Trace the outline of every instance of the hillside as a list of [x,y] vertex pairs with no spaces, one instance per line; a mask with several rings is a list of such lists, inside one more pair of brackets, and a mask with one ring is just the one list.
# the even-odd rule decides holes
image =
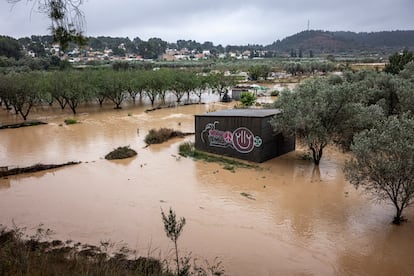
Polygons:
[[267,50],[274,51],[284,54],[289,54],[299,52],[303,52],[303,56],[307,55],[311,52],[316,55],[323,54],[354,54],[360,52],[371,52],[387,54],[406,48],[410,50],[414,50],[414,31],[389,31],[366,33],[342,32],[334,32],[314,30],[304,31],[277,41],[265,47]]

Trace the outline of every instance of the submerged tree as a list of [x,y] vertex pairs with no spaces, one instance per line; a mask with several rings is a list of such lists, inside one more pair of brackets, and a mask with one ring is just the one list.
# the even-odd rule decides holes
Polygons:
[[391,201],[396,209],[396,214],[393,221],[394,224],[399,224],[404,220],[402,214],[404,209],[411,204],[414,196],[414,119],[404,115],[399,118],[396,116],[391,116],[385,121],[380,123],[373,129],[364,131],[355,136],[353,144],[351,147],[354,157],[346,162],[345,167],[345,175],[356,188],[361,187],[375,198],[381,201]]
[[164,229],[168,238],[169,238],[174,242],[176,259],[177,271],[177,275],[181,275],[180,264],[178,252],[178,247],[177,242],[180,235],[186,222],[185,218],[182,217],[178,220],[177,220],[175,212],[173,211],[171,207],[170,207],[168,215],[167,216],[161,208],[161,210],[162,220],[164,225]]
[[40,85],[39,80],[41,76],[37,73],[23,73],[21,74],[16,74],[12,75],[10,80],[12,85],[10,86],[11,90],[10,104],[14,107],[16,113],[21,115],[22,119],[26,121],[29,114],[33,106],[40,100],[39,85]]
[[351,81],[347,81],[345,75],[345,80],[341,81],[323,78],[310,79],[302,83],[293,91],[287,90],[283,91],[280,97],[275,103],[275,107],[281,109],[282,113],[274,117],[271,121],[274,130],[278,133],[282,133],[288,136],[295,135],[297,138],[308,146],[312,153],[314,164],[318,166],[323,154],[324,148],[330,143],[339,145],[345,149],[349,149],[354,134],[373,126],[375,122],[384,118],[384,111],[375,101],[371,103],[364,99],[367,90],[366,86],[357,80],[352,80],[356,76],[349,76]]
[[274,117],[271,121],[274,130],[279,133],[283,133],[288,136],[296,135],[300,140],[304,141],[312,152],[314,164],[318,166],[323,154],[323,150],[331,140],[334,134],[342,113],[349,99],[348,90],[343,86],[330,86],[322,79],[313,79],[302,84],[293,92],[286,90],[282,93],[278,101],[275,103],[276,107],[281,109],[282,113]]

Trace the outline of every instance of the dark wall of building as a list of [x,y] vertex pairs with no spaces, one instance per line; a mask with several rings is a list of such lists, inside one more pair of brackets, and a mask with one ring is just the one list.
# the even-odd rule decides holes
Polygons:
[[249,92],[249,90],[248,89],[238,88],[233,88],[232,91],[232,99],[238,101],[240,101],[241,97],[241,94],[244,93]]
[[223,116],[205,115],[196,115],[195,122],[195,147],[200,150],[218,154],[256,162],[262,162],[294,150],[295,148],[295,138],[286,138],[281,135],[274,135],[273,130],[269,122],[272,116],[258,117]]

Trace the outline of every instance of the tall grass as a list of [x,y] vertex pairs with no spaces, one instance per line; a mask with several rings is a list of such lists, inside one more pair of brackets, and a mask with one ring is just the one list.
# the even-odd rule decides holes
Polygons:
[[197,150],[193,142],[185,142],[179,145],[179,154],[184,157],[190,157],[197,160],[203,160],[207,162],[214,162],[222,164],[226,170],[234,171],[234,168],[254,168],[258,170],[259,166],[250,164],[233,159],[222,157],[223,156],[209,154],[202,151]]
[[[115,253],[110,256],[104,249],[104,245],[99,247],[78,243],[74,245],[69,241],[65,243],[57,240],[51,241],[44,241],[40,235],[33,236],[28,239],[24,239],[24,232],[20,229],[16,229],[10,230],[3,228],[0,231],[0,275],[170,275],[163,270],[161,262],[157,259],[141,257],[133,259],[127,259],[125,249]],[[48,233],[41,229],[37,233]]]

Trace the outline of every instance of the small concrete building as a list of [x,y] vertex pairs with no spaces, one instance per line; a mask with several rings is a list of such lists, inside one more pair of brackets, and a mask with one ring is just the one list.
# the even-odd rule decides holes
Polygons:
[[273,116],[277,116],[281,111],[277,109],[227,109],[195,116],[195,145],[196,149],[216,154],[228,156],[260,163],[289,152],[295,150],[295,137],[284,137],[282,134],[274,135],[273,129],[269,122]]

